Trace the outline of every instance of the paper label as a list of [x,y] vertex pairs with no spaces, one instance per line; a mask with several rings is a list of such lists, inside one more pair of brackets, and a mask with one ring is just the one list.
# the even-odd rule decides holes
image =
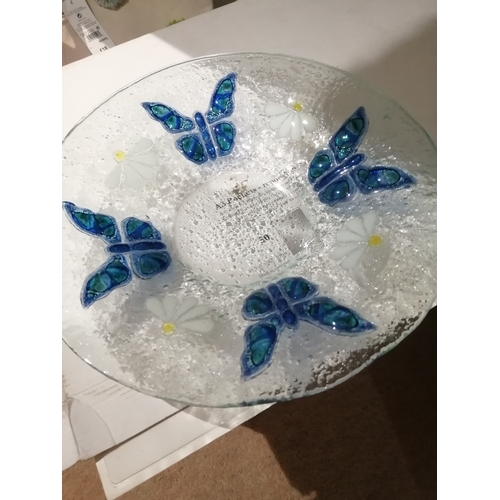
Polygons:
[[100,53],[114,46],[114,44],[102,27],[101,27],[85,0],[62,0],[62,10],[66,18],[81,39],[86,45],[92,54]]
[[301,208],[301,200],[280,186],[279,178],[265,180],[256,175],[242,173],[222,176],[208,182],[185,200],[179,211],[176,226],[176,243],[183,262],[197,274],[209,277],[221,283],[242,285],[257,281],[289,264],[304,247],[312,236],[311,226]]

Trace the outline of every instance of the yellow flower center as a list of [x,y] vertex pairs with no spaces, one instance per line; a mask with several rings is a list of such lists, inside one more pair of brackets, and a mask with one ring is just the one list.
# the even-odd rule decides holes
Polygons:
[[368,241],[368,245],[371,247],[375,247],[379,246],[382,242],[382,240],[381,236],[375,234],[371,236]]
[[303,109],[303,105],[299,102],[294,102],[292,106],[292,109],[297,112],[301,112]]
[[174,332],[176,328],[174,324],[172,323],[164,323],[162,327],[162,331],[167,335],[168,335]]
[[122,151],[115,151],[113,154],[114,159],[118,162],[122,162],[126,155],[126,153]]

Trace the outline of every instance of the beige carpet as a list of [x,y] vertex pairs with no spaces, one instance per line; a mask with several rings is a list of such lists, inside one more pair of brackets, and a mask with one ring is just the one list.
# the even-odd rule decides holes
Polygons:
[[[124,495],[122,500],[305,500],[424,500],[436,498],[436,323],[437,311],[436,307],[429,314],[421,326],[397,347],[356,376],[337,387],[322,394],[291,402],[278,404]],[[93,459],[77,464],[63,472],[63,500],[101,500],[105,498]]]

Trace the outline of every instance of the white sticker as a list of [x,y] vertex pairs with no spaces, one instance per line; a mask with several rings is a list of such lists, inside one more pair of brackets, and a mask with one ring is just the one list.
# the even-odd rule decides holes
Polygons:
[[211,278],[221,283],[241,285],[255,282],[289,265],[298,253],[302,251],[313,236],[311,226],[301,208],[301,200],[280,185],[280,178],[266,179],[259,175],[244,173],[235,173],[215,177],[200,187],[185,199],[179,209],[175,226],[176,245],[181,259],[185,265],[198,275]]
[[69,22],[78,35],[86,45],[92,54],[100,53],[114,46],[114,44],[102,27],[101,27],[85,0],[62,0],[62,11]]

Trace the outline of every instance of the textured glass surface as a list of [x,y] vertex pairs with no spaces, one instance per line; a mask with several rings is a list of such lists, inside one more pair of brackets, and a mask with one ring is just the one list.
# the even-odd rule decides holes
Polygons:
[[[167,272],[148,280],[135,279],[85,310],[80,304],[80,291],[86,277],[106,260],[103,241],[78,232],[62,212],[63,242],[63,339],[83,359],[113,379],[152,396],[199,406],[236,406],[291,399],[317,393],[345,380],[402,340],[420,323],[436,299],[436,150],[425,131],[395,103],[352,76],[312,61],[260,54],[233,54],[200,59],[174,66],[144,78],[111,97],[77,125],[63,142],[63,199],[122,221],[128,216],[150,221],[161,233],[173,260]],[[251,283],[224,284],[194,272],[185,264],[175,238],[178,210],[190,195],[217,177],[231,173],[247,173],[251,179],[272,179],[288,198],[300,202],[289,225],[302,224],[303,232],[289,261]],[[356,338],[337,336],[302,321],[297,331],[283,330],[270,367],[255,379],[242,381],[239,360],[244,348],[243,335],[250,323],[241,314],[244,299],[253,291],[287,276],[302,276],[318,286],[322,294],[350,308],[377,326],[377,330]],[[329,139],[358,107],[364,106],[371,125],[359,151],[379,165],[391,165],[410,173],[418,183],[409,189],[356,196],[350,202],[330,207],[320,202],[308,179],[308,166],[317,152],[327,148]],[[141,102],[161,102],[192,118],[196,111],[207,113],[215,83],[231,72],[238,74],[231,121],[237,130],[233,152],[199,166],[185,159],[175,146],[176,138],[148,115]],[[332,257],[337,234],[349,220],[373,211],[380,216],[378,227],[391,241],[391,256],[377,282],[365,281]],[[159,166],[150,166],[156,179],[146,181],[142,190],[132,189],[124,182],[111,192],[104,184],[113,166],[109,160],[116,150],[130,150],[143,136],[152,139]],[[207,315],[216,325],[208,334],[178,329],[168,336],[161,331],[161,321],[148,310],[145,302],[151,297],[161,298],[174,295],[179,304],[191,296],[210,309]],[[295,142],[271,129],[265,110],[267,103],[286,104],[297,101],[318,121],[316,129]],[[211,258],[226,259],[223,233],[204,249]],[[255,221],[256,238],[245,243],[258,252],[271,240],[258,233],[262,209]]]

